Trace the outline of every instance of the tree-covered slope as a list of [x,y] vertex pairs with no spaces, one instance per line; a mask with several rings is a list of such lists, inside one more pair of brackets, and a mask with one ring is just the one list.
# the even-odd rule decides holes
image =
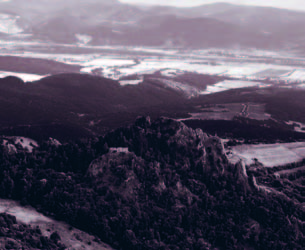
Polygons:
[[305,213],[303,205],[276,193],[266,193],[258,188],[253,182],[252,176],[239,164],[233,165],[228,162],[219,138],[206,134],[200,130],[194,130],[179,122],[164,117],[151,122],[149,118],[141,117],[134,124],[112,131],[105,136],[89,143],[80,142],[58,146],[46,143],[31,154],[19,153],[9,155],[5,148],[1,149],[0,197],[20,200],[25,204],[30,204],[41,211],[97,236],[116,249],[272,249],[302,249],[305,243]]

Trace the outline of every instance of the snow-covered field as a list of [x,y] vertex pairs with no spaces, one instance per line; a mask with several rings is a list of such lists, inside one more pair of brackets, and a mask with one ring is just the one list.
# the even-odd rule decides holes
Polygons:
[[[103,62],[104,58],[100,60],[98,66],[90,66],[87,64],[93,64],[92,62],[81,65],[88,67],[81,70],[88,73],[95,68],[102,67],[105,72],[110,75],[114,75],[114,71],[116,71],[117,78],[128,75],[137,74],[154,73],[152,72],[160,71],[163,76],[173,76],[185,73],[186,72],[192,72],[200,74],[219,75],[238,78],[262,78],[276,75],[276,77],[281,78],[281,75],[284,75],[293,70],[294,68],[290,66],[285,66],[266,64],[258,64],[222,63],[217,65],[193,63],[191,60],[175,59],[154,59],[148,58],[140,61],[139,63],[129,67],[120,67],[124,62],[113,60],[113,65],[109,65],[109,61]],[[126,60],[125,65],[133,64],[130,60]],[[260,75],[260,72],[265,72],[264,74]]]
[[24,73],[11,72],[5,71],[0,71],[0,78],[3,78],[9,76],[14,76],[18,77],[24,81],[27,82],[39,80],[47,76],[47,75],[30,74]]
[[[141,75],[159,72],[164,76],[170,77],[189,72],[202,74],[226,76],[242,80],[260,80],[268,77],[290,81],[305,81],[305,73],[304,66],[278,65],[273,58],[280,58],[284,56],[278,52],[249,50],[247,51],[210,49],[206,50],[192,51],[172,49],[141,47],[105,46],[97,46],[85,45],[90,37],[81,34],[77,34],[80,44],[61,45],[65,47],[72,47],[76,50],[86,48],[92,49],[92,53],[77,53],[71,54],[67,53],[39,52],[33,52],[33,49],[29,50],[25,49],[23,51],[11,49],[11,46],[22,46],[30,48],[44,45],[48,48],[54,46],[62,46],[57,44],[47,43],[44,44],[38,41],[16,41],[12,42],[3,40],[0,41],[1,46],[8,49],[2,51],[1,55],[10,55],[35,58],[48,59],[68,64],[81,66],[80,73],[91,73],[100,74],[104,76],[115,80],[119,80],[123,77],[136,74]],[[2,74],[20,75],[18,76],[28,81],[41,79],[44,76],[7,72],[3,72]],[[265,58],[275,63],[261,63],[255,62],[255,57]],[[132,84],[140,83],[140,81],[134,81],[129,83]],[[215,86],[218,92],[218,87],[223,88],[220,86]],[[253,82],[248,84],[253,87]],[[102,52],[97,52],[98,48]],[[291,56],[287,54],[287,58]],[[228,88],[232,88],[231,84]]]
[[233,89],[258,86],[258,87],[262,88],[270,86],[270,85],[259,82],[253,81],[248,81],[230,80],[224,80],[226,81],[219,82],[213,85],[210,85],[206,87],[208,88],[200,93],[203,94],[210,94],[227,90],[232,89]]
[[[217,74],[240,78],[249,77],[264,71],[266,76],[270,75],[283,76],[297,68],[295,73],[291,75],[291,79],[297,78],[299,73],[303,72],[301,67],[295,67],[282,65],[270,64],[242,62],[226,62],[222,61],[221,56],[216,57],[212,59],[206,58],[197,59],[191,58],[192,52],[189,53],[188,57],[172,56],[177,51],[164,50],[165,56],[147,56],[140,58],[136,64],[135,60],[135,56],[121,53],[114,55],[108,55],[96,53],[80,54],[63,54],[27,52],[19,53],[13,53],[13,55],[18,56],[49,59],[69,64],[79,65],[83,67],[82,72],[90,73],[93,69],[103,68],[103,71],[108,74],[112,74],[114,70],[119,71],[119,77],[120,77],[132,74],[141,74],[148,72],[163,71],[165,75],[169,74],[173,75],[185,72],[195,72],[201,74]],[[128,51],[132,50],[137,51],[162,51],[161,49],[143,48],[120,48]],[[4,53],[1,55],[12,55],[12,53]]]
[[238,67],[238,66],[228,68],[223,74],[224,75],[235,77],[244,77],[252,75],[265,69],[266,67],[267,66],[259,65],[254,67],[248,66],[242,66]]
[[165,50],[160,48],[156,48],[142,47],[132,47],[134,48],[129,48],[129,50],[134,51],[145,52],[152,53],[156,53],[172,55],[178,54],[179,51],[177,50],[172,50],[174,49],[169,50]]
[[142,82],[143,82],[143,78],[139,79],[133,80],[121,80],[119,81],[120,85],[124,86],[125,85],[136,85]]
[[236,163],[239,159],[243,159],[246,165],[250,165],[250,164],[254,163],[254,157],[266,167],[282,166],[294,162],[298,162],[305,158],[305,142],[296,142],[294,143],[283,143],[269,144],[245,145],[240,145],[232,147],[231,150],[232,154],[228,154],[228,158],[232,163]]
[[305,69],[298,69],[296,70],[290,75],[284,78],[290,79],[288,80],[300,81],[304,81],[305,79]]
[[[105,77],[117,80],[123,77],[136,74],[140,75],[147,74],[152,74],[159,71],[162,75],[170,77],[176,76],[187,72],[191,72],[199,74],[217,75],[237,78],[247,80],[259,79],[273,75],[277,75],[278,78],[290,80],[305,80],[305,70],[303,76],[300,74],[301,70],[297,70],[290,76],[285,76],[294,69],[289,66],[250,64],[246,64],[224,63],[219,65],[199,64],[194,63],[190,60],[166,59],[149,58],[136,62],[133,58],[113,56],[104,56],[96,54],[77,55],[57,54],[30,54],[26,53],[21,55],[15,53],[15,56],[21,56],[48,59],[68,64],[82,66],[80,73],[92,73],[97,69]],[[211,87],[205,93],[212,93],[222,91],[234,87],[238,88],[243,87],[257,86],[259,82],[243,81],[223,82]],[[36,81],[46,76],[41,75],[21,73],[0,71],[0,77],[4,77],[10,75],[16,76],[26,81]],[[129,84],[139,83],[142,81],[134,81]],[[223,87],[224,83],[229,85]]]

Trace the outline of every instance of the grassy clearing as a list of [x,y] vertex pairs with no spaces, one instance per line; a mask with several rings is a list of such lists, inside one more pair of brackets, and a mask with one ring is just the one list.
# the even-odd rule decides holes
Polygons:
[[231,153],[233,153],[229,155],[229,160],[234,161],[238,158],[243,159],[247,165],[254,163],[254,159],[256,159],[260,162],[266,167],[273,167],[280,166],[295,162],[300,162],[305,156],[305,142],[297,142],[295,143],[284,143],[268,144],[246,145],[240,145],[232,147]]

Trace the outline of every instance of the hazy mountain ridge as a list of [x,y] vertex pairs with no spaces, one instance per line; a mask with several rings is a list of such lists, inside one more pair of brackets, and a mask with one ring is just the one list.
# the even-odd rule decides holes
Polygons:
[[[251,6],[230,4],[228,3],[216,3],[212,4],[208,4],[194,7],[187,8],[183,8],[165,7],[162,12],[162,7],[155,7],[155,11],[159,11],[163,14],[173,14],[177,16],[193,18],[204,17],[214,18],[222,21],[238,25],[245,26],[249,28],[260,29],[264,29],[271,32],[280,29],[282,25],[298,22],[304,21],[305,17],[305,12],[299,11],[287,10],[278,8],[268,7]],[[152,8],[153,13],[154,8]]]
[[118,37],[119,41],[131,46],[136,45],[163,46],[174,46],[190,48],[226,47],[233,47],[236,45],[248,47],[263,46],[261,45],[268,46],[268,37],[258,32],[252,32],[240,27],[214,19],[201,17],[202,18],[188,18],[172,17],[166,19],[156,26],[156,27],[140,29],[136,28],[131,29],[127,35],[123,34]]
[[52,60],[41,59],[37,58],[28,58],[15,56],[0,56],[0,65],[1,71],[5,71],[23,73],[43,75],[57,74],[66,73],[78,73],[82,67],[75,65],[70,65]]
[[[59,4],[52,2],[42,2],[36,1],[31,4],[20,1],[17,6],[16,1],[0,3],[0,11],[7,13],[13,13],[20,18],[16,21],[24,31],[32,33],[34,38],[65,43],[73,43],[77,41],[75,34],[85,34],[92,35],[92,44],[106,44],[156,46],[169,45],[186,47],[190,45],[201,48],[213,47],[230,47],[239,46],[249,48],[278,49],[293,45],[303,41],[304,35],[300,24],[305,22],[305,14],[301,12],[273,8],[249,6],[243,6],[219,3],[199,6],[194,8],[152,7],[143,9],[134,5],[123,4],[117,1],[108,1],[98,2],[93,0],[89,2],[80,1],[76,3],[71,1]],[[175,31],[179,27],[179,32]],[[225,32],[221,32],[224,27]],[[289,36],[284,34],[288,32]]]

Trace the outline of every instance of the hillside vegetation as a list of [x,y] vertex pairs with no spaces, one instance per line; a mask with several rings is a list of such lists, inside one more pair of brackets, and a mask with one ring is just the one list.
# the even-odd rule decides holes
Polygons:
[[[103,137],[87,143],[79,142],[55,146],[47,141],[31,153],[20,152],[9,155],[5,148],[1,149],[0,197],[19,200],[24,204],[28,204],[45,213],[95,235],[116,249],[256,249],[303,249],[305,242],[305,211],[301,204],[274,193],[269,194],[257,189],[258,184],[253,185],[252,176],[246,174],[241,164],[231,165],[225,155],[219,138],[206,134],[199,129],[194,130],[179,122],[166,118],[160,118],[151,122],[148,116],[136,119],[134,124],[114,130]],[[118,147],[123,149],[113,150]]]

